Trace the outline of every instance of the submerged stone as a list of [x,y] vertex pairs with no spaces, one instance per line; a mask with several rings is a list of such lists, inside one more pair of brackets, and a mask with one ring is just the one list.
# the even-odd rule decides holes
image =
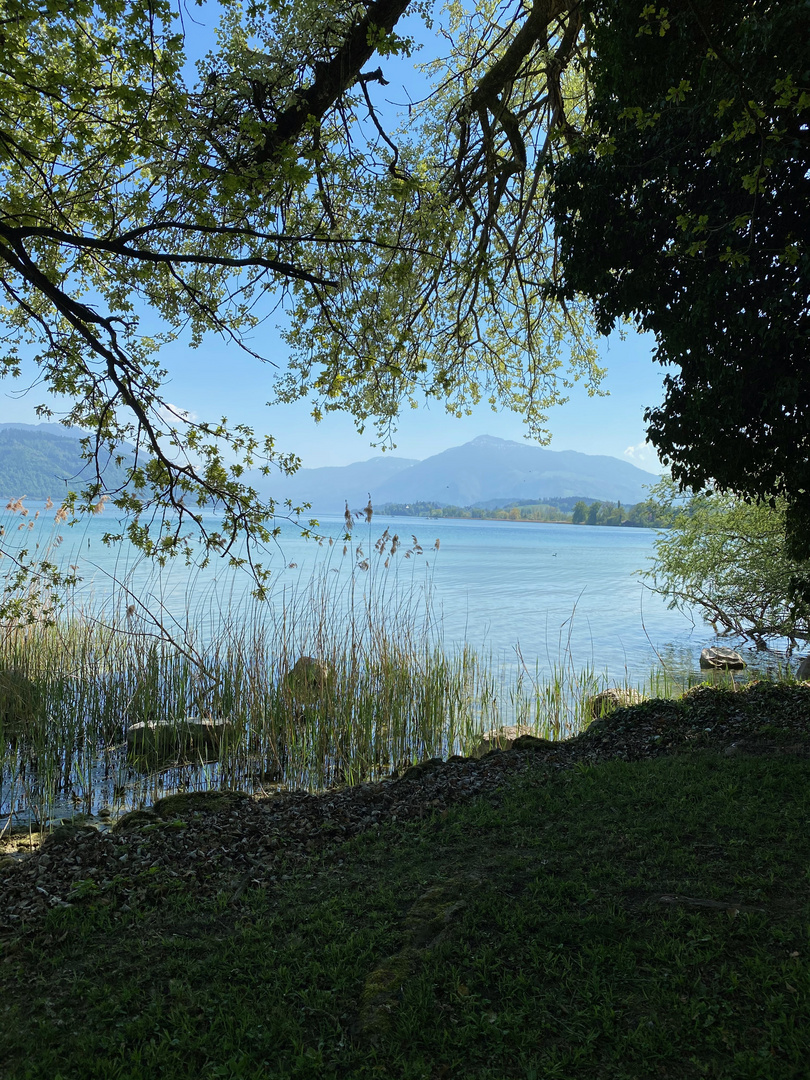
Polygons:
[[700,669],[739,670],[746,668],[746,663],[738,652],[727,647],[714,646],[703,649],[700,655]]
[[132,758],[140,758],[162,760],[176,756],[198,756],[219,750],[222,742],[234,729],[232,722],[227,720],[197,719],[191,716],[175,721],[149,721],[132,724],[127,731],[127,753]]

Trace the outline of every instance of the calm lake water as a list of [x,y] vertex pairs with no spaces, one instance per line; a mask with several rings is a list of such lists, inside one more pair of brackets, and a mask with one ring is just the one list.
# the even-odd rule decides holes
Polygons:
[[[116,529],[109,513],[53,529],[53,509],[34,522],[6,513],[5,533],[23,539],[28,549],[75,567],[83,579],[77,597],[80,607],[105,620],[123,617],[128,630],[153,632],[159,623],[181,644],[188,641],[201,648],[223,638],[223,627],[249,634],[281,619],[292,657],[320,649],[293,628],[327,619],[326,651],[335,633],[344,638],[349,617],[369,627],[376,640],[383,623],[398,636],[413,630],[416,642],[426,625],[449,653],[469,646],[489,662],[498,723],[510,723],[527,698],[513,695],[525,675],[522,693],[557,677],[566,701],[580,700],[586,683],[625,684],[660,693],[650,677],[664,669],[674,689],[697,676],[700,649],[718,640],[701,620],[671,609],[646,587],[638,572],[650,566],[656,534],[641,529],[503,522],[435,520],[375,517],[370,525],[356,523],[350,542],[345,544],[343,519],[323,518],[320,543],[303,539],[294,524],[284,524],[278,543],[264,554],[274,582],[268,600],[260,605],[250,599],[251,580],[218,558],[201,570],[176,562],[159,574],[127,544],[104,545],[103,535]],[[142,772],[128,761],[125,745],[78,739],[50,746],[48,761],[36,761],[12,746],[0,766],[0,817],[21,825],[114,806],[116,813],[146,804],[174,790],[264,783],[260,755],[248,748],[238,777],[226,763],[190,761]],[[784,663],[784,653],[746,653],[750,675]],[[306,761],[300,776],[284,774],[284,783],[311,785]],[[66,731],[77,719],[72,698],[66,700]],[[475,699],[483,731],[489,706]],[[99,718],[86,714],[91,729]]]
[[[467,644],[507,669],[525,665],[530,674],[546,675],[562,663],[579,671],[590,667],[616,681],[644,682],[654,668],[665,666],[678,673],[697,672],[700,649],[718,640],[699,617],[668,609],[663,600],[646,586],[638,573],[650,565],[655,537],[653,530],[510,522],[375,517],[371,525],[355,524],[352,541],[344,555],[343,520],[333,516],[320,518],[321,534],[334,538],[332,546],[302,539],[294,524],[284,523],[278,544],[266,552],[274,583],[269,604],[277,610],[306,588],[314,573],[344,581],[353,573],[361,590],[376,588],[382,596],[429,592],[437,630],[449,650]],[[244,572],[234,572],[218,558],[200,572],[175,563],[158,576],[125,544],[107,548],[100,538],[116,524],[107,513],[65,530],[61,558],[77,566],[84,579],[80,592],[85,602],[96,607],[108,603],[122,581],[150,609],[180,627],[190,614],[204,634],[214,633],[222,612],[242,612],[251,587]],[[394,533],[403,545],[384,569]],[[382,555],[375,553],[374,544],[387,529],[389,539]],[[783,657],[778,651],[767,657],[750,657],[764,666]],[[404,557],[415,536],[424,552]],[[368,572],[356,569],[365,560],[371,561]]]

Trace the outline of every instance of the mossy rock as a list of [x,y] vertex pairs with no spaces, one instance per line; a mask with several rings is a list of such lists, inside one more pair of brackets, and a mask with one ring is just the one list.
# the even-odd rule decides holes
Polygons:
[[0,733],[13,741],[32,732],[40,715],[41,695],[38,686],[16,669],[0,670]]
[[412,765],[405,770],[399,777],[400,781],[417,779],[425,774],[441,767],[445,764],[441,757],[435,757]]
[[525,734],[514,740],[511,749],[519,751],[548,751],[554,749],[556,745],[554,741],[531,734]]
[[171,794],[157,801],[152,808],[153,814],[164,820],[181,818],[186,815],[198,812],[220,812],[233,809],[244,803],[250,797],[243,792],[213,791],[212,790]]
[[284,678],[284,685],[298,706],[313,705],[323,701],[334,681],[334,672],[331,666],[324,660],[309,656],[301,656]]
[[160,820],[154,812],[143,810],[134,810],[123,815],[118,819],[112,827],[112,832],[119,833],[132,831],[140,829],[147,825],[156,823]]
[[188,822],[180,818],[176,818],[171,820],[159,820],[143,826],[143,832],[174,830],[179,831],[188,828]]

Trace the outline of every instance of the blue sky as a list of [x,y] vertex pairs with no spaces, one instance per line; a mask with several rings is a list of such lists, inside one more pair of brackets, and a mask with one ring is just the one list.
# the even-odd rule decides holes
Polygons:
[[[274,435],[279,450],[297,453],[305,466],[342,465],[381,453],[370,445],[374,431],[358,434],[350,417],[333,414],[315,425],[306,402],[269,408],[264,404],[272,395],[273,370],[212,336],[195,351],[178,342],[160,355],[170,374],[166,400],[202,419],[214,420],[226,415],[230,421],[251,424],[259,433]],[[622,458],[652,472],[660,469],[653,449],[645,445],[644,409],[663,399],[663,370],[651,360],[653,341],[630,330],[623,342],[616,334],[602,344],[602,361],[609,371],[602,385],[610,396],[590,398],[578,384],[571,390],[569,402],[552,410],[549,417],[552,450],[573,450]],[[475,407],[471,416],[460,420],[447,415],[437,401],[428,407],[404,411],[396,438],[396,455],[421,459],[484,434],[522,441],[526,433],[520,417],[502,411],[494,414],[488,406]],[[17,380],[0,381],[0,422],[37,423],[34,407],[45,399],[40,386],[25,391],[35,378],[33,369]],[[419,97],[424,81],[413,69],[413,60],[385,61],[390,84],[385,93],[390,102]],[[195,6],[189,9],[197,23],[185,22],[190,54],[203,55],[212,37],[213,13],[209,4],[201,13]],[[266,322],[259,351],[285,366],[285,345]],[[416,57],[421,62],[436,55],[441,46],[434,36]],[[425,36],[424,27],[414,22],[412,32]]]
[[[226,415],[230,421],[248,423],[261,433],[274,435],[279,449],[297,453],[306,467],[349,464],[381,453],[370,445],[374,432],[358,433],[350,417],[332,414],[316,425],[306,402],[269,408],[265,404],[272,392],[273,369],[211,337],[196,351],[178,344],[161,354],[169,373],[166,398],[176,407],[190,412],[199,418],[213,420]],[[579,384],[571,390],[569,402],[549,412],[552,450],[573,450],[622,458],[650,471],[659,471],[653,448],[645,446],[644,409],[663,400],[662,369],[651,359],[652,339],[630,332],[624,342],[616,335],[603,342],[601,352],[608,372],[603,384],[610,396],[590,398]],[[494,413],[487,405],[475,408],[471,416],[459,420],[447,415],[438,402],[428,407],[404,410],[393,453],[399,456],[421,459],[484,434],[520,441],[526,436],[521,418],[505,411]],[[30,370],[19,380],[4,379],[0,384],[0,422],[38,422],[33,408],[44,399],[41,385],[24,392],[34,376]],[[266,351],[283,365],[286,351],[280,340]]]

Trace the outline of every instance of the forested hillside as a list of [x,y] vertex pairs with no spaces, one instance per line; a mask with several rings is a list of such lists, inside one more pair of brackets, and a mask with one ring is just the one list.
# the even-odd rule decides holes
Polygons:
[[[29,429],[24,427],[10,427],[0,430],[0,496],[7,498],[26,496],[31,499],[45,499],[49,497],[58,502],[70,490],[78,490],[91,478],[93,465],[81,457],[81,446],[78,439],[66,434],[62,436],[33,426]],[[115,487],[126,480],[125,471],[110,461],[103,471],[107,485]]]

